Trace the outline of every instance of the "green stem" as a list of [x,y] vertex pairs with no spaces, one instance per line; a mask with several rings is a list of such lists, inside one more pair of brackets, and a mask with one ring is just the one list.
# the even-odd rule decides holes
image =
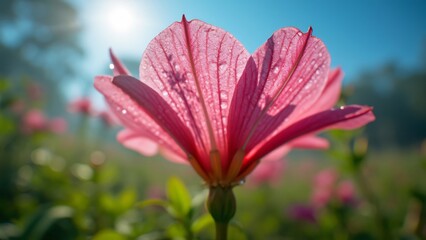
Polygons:
[[366,199],[370,204],[372,206],[376,223],[379,231],[380,239],[393,239],[393,237],[390,231],[389,225],[386,217],[382,210],[381,206],[379,201],[369,186],[361,171],[359,170],[355,172],[355,179],[360,189],[360,190]]
[[227,237],[228,223],[219,222],[215,222],[216,232],[216,240],[227,240]]

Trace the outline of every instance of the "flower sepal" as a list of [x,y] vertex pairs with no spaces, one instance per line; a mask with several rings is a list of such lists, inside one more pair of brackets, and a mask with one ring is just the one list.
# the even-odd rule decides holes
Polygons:
[[236,201],[235,196],[233,192],[233,187],[227,187],[215,186],[209,188],[209,194],[207,202],[207,207],[209,212],[216,223],[222,223],[226,224],[230,222],[230,221],[234,216],[236,212]]

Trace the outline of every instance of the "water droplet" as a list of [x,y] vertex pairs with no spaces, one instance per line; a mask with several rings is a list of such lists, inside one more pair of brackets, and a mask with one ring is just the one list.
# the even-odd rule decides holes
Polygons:
[[174,67],[176,71],[179,71],[180,69],[180,65],[179,64],[175,64]]
[[299,78],[298,81],[298,83],[301,83],[303,80],[303,78]]
[[162,93],[163,96],[168,96],[168,92],[164,90]]
[[220,105],[220,106],[222,109],[226,109],[228,106],[227,102],[222,102]]
[[345,108],[345,106],[340,106],[340,108],[339,106],[340,110],[344,110]]
[[274,75],[275,74],[278,74],[279,70],[279,67],[277,66],[275,66],[273,70]]
[[228,94],[226,90],[222,90],[221,92],[220,90],[220,98],[223,99],[228,99]]
[[115,65],[111,63],[110,65],[109,63],[109,67],[112,71],[113,70],[115,66],[113,66]]
[[312,84],[312,82],[308,82],[305,86],[304,89],[306,90],[310,88],[311,88]]
[[324,56],[323,55],[321,51],[318,55],[320,57]]
[[302,36],[302,32],[300,32],[296,33],[300,36]]
[[225,63],[223,63],[219,65],[219,71],[220,73],[224,73],[225,72],[227,68],[227,64]]
[[127,110],[125,109],[124,109],[120,112],[123,114],[127,114]]

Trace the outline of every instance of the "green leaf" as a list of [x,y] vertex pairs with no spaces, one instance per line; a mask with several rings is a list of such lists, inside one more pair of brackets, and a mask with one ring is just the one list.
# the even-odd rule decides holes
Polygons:
[[176,240],[185,240],[185,231],[184,227],[180,224],[179,223],[175,223],[170,225],[166,227],[167,231],[167,234],[171,239]]
[[166,209],[168,208],[170,204],[166,201],[161,199],[149,199],[141,202],[136,203],[136,207],[141,208],[143,208],[153,206],[158,206],[162,207]]
[[168,182],[167,185],[167,195],[171,205],[171,207],[174,211],[171,213],[176,215],[176,217],[185,218],[188,214],[191,209],[191,197],[188,191],[185,186],[180,179],[179,179],[175,177],[171,177]]
[[13,120],[9,119],[5,117],[1,114],[0,115],[0,134],[3,135],[9,134],[16,130],[16,126]]
[[42,239],[44,235],[54,223],[62,219],[68,218],[72,218],[74,213],[73,209],[67,206],[57,206],[53,207],[44,207],[42,208],[34,214],[27,224],[22,234],[21,239],[31,239],[35,240]]
[[195,220],[192,224],[191,228],[193,233],[198,233],[208,226],[213,225],[214,223],[214,221],[210,214],[204,214]]
[[128,188],[121,192],[118,198],[119,203],[121,207],[121,210],[124,211],[132,207],[136,201],[137,198],[135,190],[131,188]]
[[108,229],[104,229],[106,230],[102,230],[95,235],[92,239],[93,240],[125,240],[127,239],[120,234],[115,231]]
[[208,197],[209,190],[207,189],[205,189],[195,195],[192,199],[192,206],[195,208],[199,207],[205,203]]
[[118,206],[115,198],[109,193],[105,193],[101,195],[99,199],[99,203],[102,209],[103,209],[111,213],[115,213],[120,206]]

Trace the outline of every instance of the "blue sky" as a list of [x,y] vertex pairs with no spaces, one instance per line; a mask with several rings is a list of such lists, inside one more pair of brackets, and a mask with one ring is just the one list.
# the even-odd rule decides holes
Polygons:
[[[426,48],[426,2],[421,0],[380,1],[376,0],[345,1],[341,0],[326,1],[322,0],[276,1],[201,1],[191,0],[169,1],[164,0],[150,1],[107,1],[103,0],[81,1],[77,4],[85,31],[82,39],[87,55],[85,61],[85,70],[92,76],[103,72],[109,62],[107,52],[109,47],[113,48],[118,56],[139,59],[150,40],[174,21],[179,21],[184,13],[188,19],[196,18],[225,29],[242,42],[251,53],[259,46],[276,30],[282,27],[293,26],[305,31],[312,25],[314,31],[314,35],[322,39],[329,50],[332,58],[332,66],[341,66],[346,74],[345,82],[354,78],[362,71],[374,68],[390,61],[395,61],[405,67],[415,67]],[[121,9],[123,15],[117,14],[117,9]],[[110,21],[114,18],[118,21]]]

